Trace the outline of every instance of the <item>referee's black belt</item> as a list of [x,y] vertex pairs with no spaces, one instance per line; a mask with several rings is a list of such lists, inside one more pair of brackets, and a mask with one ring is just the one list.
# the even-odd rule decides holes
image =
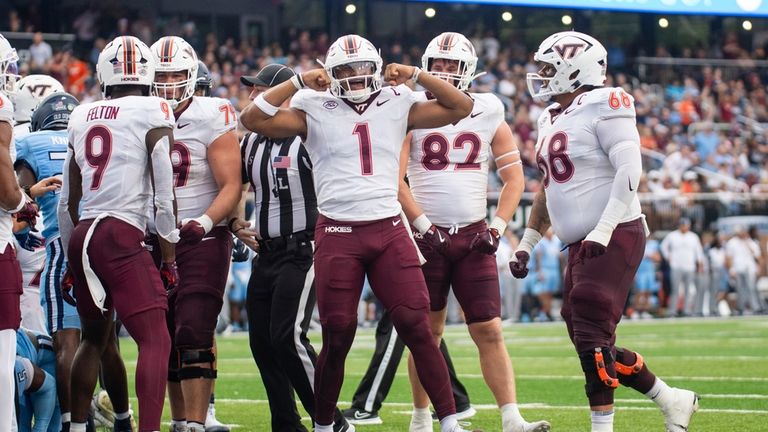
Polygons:
[[314,237],[314,233],[311,231],[301,231],[290,235],[260,240],[258,241],[259,245],[259,252],[291,251],[303,247],[311,246],[311,242]]

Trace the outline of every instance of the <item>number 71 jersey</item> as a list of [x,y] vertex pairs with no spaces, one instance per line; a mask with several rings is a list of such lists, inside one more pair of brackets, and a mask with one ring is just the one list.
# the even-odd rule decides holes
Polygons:
[[147,224],[147,204],[153,193],[149,173],[149,157],[146,144],[146,136],[149,130],[157,128],[173,128],[173,115],[166,101],[158,97],[126,96],[118,98],[79,105],[71,114],[68,129],[69,142],[74,152],[74,160],[80,168],[82,180],[81,220],[95,218],[104,212],[129,223],[143,231]]
[[[616,171],[609,158],[610,144],[602,141],[596,129],[599,122],[621,117],[635,119],[634,99],[621,88],[599,88],[580,95],[562,111],[557,103],[550,106],[540,115],[538,122],[538,138],[536,146],[536,161],[542,176],[542,185],[546,193],[548,211],[555,234],[567,245],[581,240],[595,228],[609,200]],[[623,221],[639,217],[641,213],[639,202],[636,197]]]

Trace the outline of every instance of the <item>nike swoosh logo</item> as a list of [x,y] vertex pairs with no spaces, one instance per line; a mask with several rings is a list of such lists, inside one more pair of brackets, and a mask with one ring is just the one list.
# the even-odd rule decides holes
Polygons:
[[445,238],[443,237],[441,232],[438,229],[437,232],[438,236],[440,243],[441,243],[445,242]]
[[381,101],[377,101],[376,105],[379,106],[381,106],[386,103],[390,101],[388,98],[387,100]]
[[357,411],[354,413],[354,417],[357,419],[364,419],[368,417],[368,414],[366,413],[361,413]]
[[181,129],[189,125],[190,125],[190,123],[186,123],[184,124],[180,124],[177,126],[179,130],[180,129]]
[[569,110],[565,110],[563,113],[563,115],[566,115],[574,111],[574,109],[567,109]]
[[470,118],[472,118],[472,119],[484,113],[482,112],[477,112],[479,113],[474,113],[470,114]]
[[393,226],[397,226],[401,221],[401,219],[396,219],[398,220],[393,220],[392,222]]
[[633,187],[632,186],[631,181],[628,177],[629,189],[629,191],[634,191]]

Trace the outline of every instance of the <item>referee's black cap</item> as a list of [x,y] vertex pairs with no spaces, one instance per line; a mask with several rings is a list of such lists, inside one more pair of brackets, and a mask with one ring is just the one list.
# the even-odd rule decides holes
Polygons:
[[242,76],[240,79],[243,85],[250,86],[274,87],[292,78],[295,74],[292,69],[284,65],[278,64],[269,64],[263,68],[254,76]]

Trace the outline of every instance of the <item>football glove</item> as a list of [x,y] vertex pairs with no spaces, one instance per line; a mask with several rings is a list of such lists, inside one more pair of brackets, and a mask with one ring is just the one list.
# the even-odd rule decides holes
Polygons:
[[528,270],[527,266],[530,256],[528,252],[522,251],[517,251],[514,255],[509,263],[509,267],[512,274],[515,278],[520,279],[525,278],[528,274]]
[[30,230],[34,232],[38,232],[35,226],[36,224],[37,217],[39,214],[37,205],[30,201],[27,201],[23,207],[17,212],[13,214],[18,222],[24,222],[28,224]]
[[450,236],[447,235],[439,230],[435,225],[431,225],[429,229],[421,235],[428,248],[442,254],[446,254],[450,246]]
[[483,232],[477,233],[470,243],[470,249],[482,253],[489,255],[495,254],[499,245],[500,235],[499,231],[495,228],[489,228]]
[[72,294],[73,292],[74,278],[71,270],[68,265],[62,278],[61,277],[60,287],[64,301],[73,306],[76,306],[76,301]]
[[182,226],[179,233],[181,241],[194,245],[200,242],[203,238],[213,227],[213,221],[205,214],[197,218],[186,219],[182,221]]
[[38,248],[44,245],[45,239],[32,233],[31,231],[26,231],[28,232],[22,234],[18,233],[14,234],[14,235],[20,246],[24,249],[28,251],[33,251]]
[[232,253],[232,262],[243,262],[247,261],[250,255],[249,249],[245,243],[238,239],[236,239],[233,246]]
[[179,281],[179,277],[178,268],[176,262],[164,262],[161,264],[160,271],[161,278],[167,292],[175,289],[178,285]]

